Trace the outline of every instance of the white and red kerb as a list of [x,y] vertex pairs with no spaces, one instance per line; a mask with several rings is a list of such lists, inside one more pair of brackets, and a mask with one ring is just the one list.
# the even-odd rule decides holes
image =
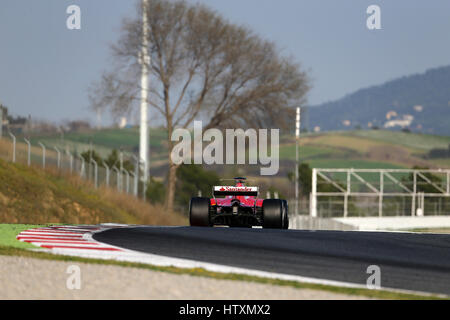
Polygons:
[[100,231],[103,229],[99,226],[52,226],[48,227],[45,227],[27,230],[22,232],[16,237],[18,241],[26,242],[45,249],[68,249],[72,250],[77,249],[81,250],[112,251],[122,251],[121,249],[98,242],[92,239],[91,235],[95,232]]

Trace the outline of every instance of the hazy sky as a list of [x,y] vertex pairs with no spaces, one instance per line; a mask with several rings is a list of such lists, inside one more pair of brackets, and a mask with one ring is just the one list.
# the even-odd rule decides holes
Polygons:
[[[233,22],[246,25],[262,36],[277,43],[283,54],[294,57],[309,72],[314,87],[308,96],[311,105],[339,98],[360,88],[382,83],[394,78],[424,71],[431,68],[450,64],[450,1],[434,0],[398,0],[394,1],[366,0],[201,0]],[[117,39],[122,18],[135,15],[136,0],[26,0],[2,0],[0,4],[0,102],[8,106],[13,114],[25,115],[57,121],[72,118],[90,119],[94,116],[88,109],[87,88],[111,62],[109,45]],[[82,12],[82,29],[77,31],[66,29],[66,8],[72,4],[80,5]],[[372,4],[380,5],[382,12],[382,30],[368,30],[366,26],[366,8]]]

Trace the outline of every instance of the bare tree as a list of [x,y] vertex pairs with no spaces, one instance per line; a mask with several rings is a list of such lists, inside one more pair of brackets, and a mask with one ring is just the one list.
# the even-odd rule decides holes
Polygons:
[[[163,116],[169,139],[169,150],[173,150],[174,144],[170,138],[175,127],[189,127],[196,118],[208,119],[206,128],[243,127],[283,127],[292,115],[295,107],[302,105],[309,87],[307,76],[292,59],[281,57],[273,43],[264,40],[245,27],[233,25],[215,12],[202,5],[191,5],[181,1],[149,0],[147,15],[149,23],[148,39],[151,62],[149,66],[150,74],[149,105]],[[129,19],[124,21],[119,42],[112,47],[115,64],[114,70],[104,74],[100,82],[95,85],[92,104],[95,109],[108,104],[114,114],[121,114],[129,112],[136,106],[136,101],[139,97],[139,83],[140,67],[139,54],[141,47],[142,25],[140,19]],[[177,167],[169,157],[169,167],[166,202],[167,209],[172,211]]]

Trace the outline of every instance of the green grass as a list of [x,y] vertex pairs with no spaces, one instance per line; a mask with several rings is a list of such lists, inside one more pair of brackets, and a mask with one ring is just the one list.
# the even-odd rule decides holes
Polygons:
[[[123,148],[128,151],[139,146],[139,128],[128,128],[126,129],[106,129],[81,133],[69,133],[65,135],[63,141],[60,137],[50,136],[34,137],[31,141],[50,141],[54,143],[69,142],[75,143],[84,147],[89,145],[91,143],[96,146],[100,146],[109,149],[116,149]],[[165,148],[163,141],[167,139],[167,134],[165,130],[161,129],[150,129],[150,137],[151,135],[150,143],[151,147],[159,149]]]
[[307,289],[327,291],[333,293],[367,297],[370,298],[392,300],[396,299],[403,300],[436,300],[445,298],[434,295],[421,295],[398,292],[394,291],[362,289],[303,283],[295,281],[280,280],[239,274],[233,274],[212,272],[199,268],[189,269],[170,267],[160,267],[147,264],[123,262],[110,260],[104,260],[55,255],[41,252],[37,252],[18,248],[6,247],[0,245],[0,255],[9,256],[18,256],[30,258],[71,262],[86,263],[138,268],[161,272],[165,272],[178,275],[185,274],[192,276],[237,281],[244,281],[263,284],[291,287],[298,289]]
[[[304,145],[299,148],[299,156],[303,159],[316,159],[334,157],[332,158],[350,156],[355,154],[354,152],[350,152],[347,150],[336,148],[322,146],[318,146]],[[280,146],[280,159],[287,160],[296,160],[296,148],[294,144],[290,145],[286,145]]]
[[435,148],[443,148],[447,149],[450,142],[450,137],[445,136],[441,136],[421,134],[398,132],[383,130],[361,130],[357,131],[353,131],[344,133],[343,134],[354,136],[361,137],[384,142],[407,147],[415,149],[428,150]]
[[387,162],[380,162],[364,160],[352,159],[328,159],[324,160],[320,159],[313,159],[305,161],[310,164],[311,167],[316,168],[323,168],[344,169],[348,168],[359,169],[402,169],[406,168],[406,167]]
[[[91,145],[100,156],[105,158],[110,154],[113,149],[123,149],[125,154],[129,156],[138,149],[139,143],[139,128],[128,128],[126,129],[107,129],[82,133],[69,133],[64,136],[64,139],[58,136],[34,136],[31,140],[33,145],[38,146],[38,142],[44,143],[44,145],[53,147],[55,146],[63,150],[67,148],[71,151],[80,153],[90,149]],[[159,129],[150,129],[150,144],[152,152],[151,155],[151,160],[156,161],[163,159],[167,159],[167,145],[165,142],[167,139],[167,134],[165,130]],[[49,153],[53,152],[50,147]]]
[[446,159],[432,159],[428,161],[442,168],[450,168],[450,158]]
[[0,224],[0,246],[6,247],[23,249],[30,248],[34,248],[36,247],[28,243],[17,241],[16,237],[19,233],[25,230],[41,227],[42,226],[36,225],[14,224]]
[[[65,140],[63,141],[59,139],[47,138],[42,139],[36,139],[32,140],[32,144],[37,144],[39,140],[41,142],[48,147],[50,147],[50,150],[48,150],[49,156],[53,153],[52,147],[56,147],[62,150],[66,150],[67,147],[70,152],[79,154],[89,149],[90,147],[89,143],[86,143],[69,140]],[[93,145],[93,149],[102,157],[106,158],[111,152],[113,148],[95,144],[97,145]],[[56,158],[56,152],[52,157]]]
[[106,130],[98,131],[86,134],[80,133],[75,133],[66,135],[65,139],[88,144],[91,140],[93,144],[105,146],[109,148],[117,148],[117,146],[122,146],[126,148],[136,146],[139,144],[139,133],[137,129],[124,129],[120,130],[114,129],[108,129]]

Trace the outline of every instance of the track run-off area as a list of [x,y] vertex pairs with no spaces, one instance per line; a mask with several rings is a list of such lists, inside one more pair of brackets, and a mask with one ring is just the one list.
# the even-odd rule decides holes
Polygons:
[[242,274],[312,283],[350,287],[365,288],[369,277],[368,266],[379,266],[382,288],[450,295],[450,235],[413,233],[315,231],[222,228],[164,227],[108,225],[99,226],[58,226],[27,230],[18,235],[17,240],[25,241],[57,254],[145,263],[161,266],[171,266],[183,268],[203,268],[210,271]]

